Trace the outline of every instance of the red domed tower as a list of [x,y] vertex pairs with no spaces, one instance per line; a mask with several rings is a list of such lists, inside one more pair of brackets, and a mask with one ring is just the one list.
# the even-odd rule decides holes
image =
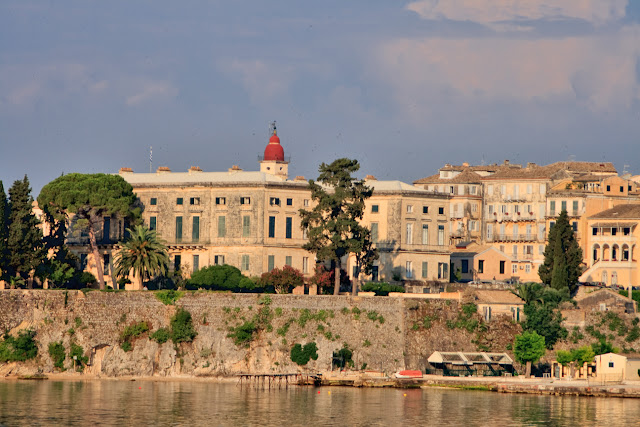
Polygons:
[[275,122],[271,123],[272,135],[269,140],[269,142],[265,149],[264,154],[260,162],[260,171],[263,172],[272,174],[282,176],[286,179],[288,174],[288,161],[285,161],[284,150],[280,143],[280,139],[277,135],[277,132]]

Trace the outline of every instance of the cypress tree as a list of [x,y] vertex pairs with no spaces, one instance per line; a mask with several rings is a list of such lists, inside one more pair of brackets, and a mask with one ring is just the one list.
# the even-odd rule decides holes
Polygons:
[[8,217],[9,213],[9,207],[7,198],[2,181],[0,179],[0,280],[6,279],[6,274],[8,270],[8,252],[7,243],[9,219]]
[[545,258],[543,263],[539,268],[539,276],[542,282],[559,290],[567,289],[571,292],[575,291],[580,276],[582,272],[582,251],[578,244],[573,230],[569,222],[566,210],[562,210],[554,226],[549,230],[548,243],[544,251]]
[[31,195],[31,188],[26,174],[22,181],[15,181],[13,185],[9,190],[9,222],[7,243],[9,272],[14,276],[19,276],[24,279],[39,265],[46,259],[46,252],[44,248],[40,223],[32,210],[33,199]]

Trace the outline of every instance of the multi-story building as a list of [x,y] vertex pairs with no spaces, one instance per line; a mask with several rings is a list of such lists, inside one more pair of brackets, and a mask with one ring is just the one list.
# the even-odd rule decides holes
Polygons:
[[591,216],[587,217],[587,232],[585,245],[587,249],[585,256],[587,268],[579,279],[584,282],[598,282],[608,285],[618,285],[623,287],[636,286],[640,283],[640,272],[637,261],[637,252],[640,241],[640,204],[620,204]]
[[[217,264],[228,264],[238,267],[246,276],[258,276],[274,268],[288,265],[300,270],[307,278],[314,273],[315,259],[313,254],[302,249],[308,238],[300,223],[299,210],[314,207],[307,181],[302,177],[288,179],[288,162],[275,129],[260,161],[260,171],[245,171],[236,165],[224,172],[204,172],[198,167],[191,167],[187,172],[173,172],[167,167],[159,167],[155,173],[135,173],[129,168],[122,168],[119,173],[133,188],[142,207],[142,219],[149,228],[155,230],[169,249],[172,270],[180,270],[186,276],[202,267]],[[366,211],[363,222],[370,227],[381,255],[371,276],[359,277],[365,280],[382,280],[407,279],[448,281],[449,256],[448,241],[449,195],[435,193],[398,181],[378,181],[371,177],[366,182],[374,188],[373,196],[366,203]],[[115,279],[108,274],[112,271],[113,251],[126,225],[114,218],[104,218],[103,229],[99,236],[107,283],[115,287]],[[88,268],[95,271],[95,264],[87,250],[85,239],[74,243],[74,249],[89,261]],[[342,264],[353,278],[353,257]]]
[[[373,195],[366,202],[363,224],[370,228],[373,242],[378,249],[380,257],[374,266],[373,278],[388,281],[395,279],[429,281],[449,281],[449,194],[438,194],[398,181],[379,181],[369,174],[365,184],[373,188]],[[352,276],[356,273],[354,257],[350,257],[349,263],[351,267],[348,271]]]

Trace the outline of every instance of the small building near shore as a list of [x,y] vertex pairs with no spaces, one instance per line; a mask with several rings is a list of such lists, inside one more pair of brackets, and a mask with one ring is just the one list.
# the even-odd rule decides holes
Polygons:
[[630,381],[640,381],[640,358],[628,358],[625,356],[613,353],[608,353],[595,356],[596,374],[596,379],[603,381],[615,382]]
[[428,361],[431,366],[427,373],[431,373],[440,374],[446,376],[495,376],[512,375],[513,371],[513,361],[508,354],[504,353],[468,352],[444,352],[436,351],[429,356]]

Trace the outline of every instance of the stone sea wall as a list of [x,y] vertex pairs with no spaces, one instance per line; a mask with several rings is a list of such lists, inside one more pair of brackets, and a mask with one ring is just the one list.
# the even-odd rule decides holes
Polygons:
[[[491,322],[483,327],[470,330],[465,322],[459,323],[461,309],[456,302],[414,300],[401,298],[379,297],[233,294],[204,292],[187,292],[172,305],[165,305],[151,292],[119,292],[44,290],[0,290],[0,330],[7,330],[14,334],[23,329],[35,329],[39,350],[37,359],[29,363],[10,364],[0,368],[0,375],[54,372],[53,362],[48,353],[49,342],[62,342],[68,352],[72,343],[79,344],[90,359],[84,373],[100,376],[228,376],[240,373],[285,373],[322,371],[331,369],[332,353],[346,346],[353,351],[354,367],[380,370],[390,373],[400,369],[418,369],[426,367],[426,359],[434,350],[449,351],[503,351],[520,328],[507,319]],[[162,327],[169,327],[170,319],[180,307],[189,311],[198,335],[193,342],[175,345],[170,341],[160,345],[149,338],[149,334]],[[248,344],[236,345],[229,335],[230,329],[254,318],[260,310],[267,315],[262,328]],[[301,368],[290,360],[290,349],[296,343],[305,344],[313,341],[318,345],[318,359]],[[121,333],[127,326],[143,321],[148,323],[150,331],[133,340],[131,351],[124,351],[120,344]],[[73,361],[66,359],[65,368],[71,368]],[[482,321],[477,314],[472,320]]]

